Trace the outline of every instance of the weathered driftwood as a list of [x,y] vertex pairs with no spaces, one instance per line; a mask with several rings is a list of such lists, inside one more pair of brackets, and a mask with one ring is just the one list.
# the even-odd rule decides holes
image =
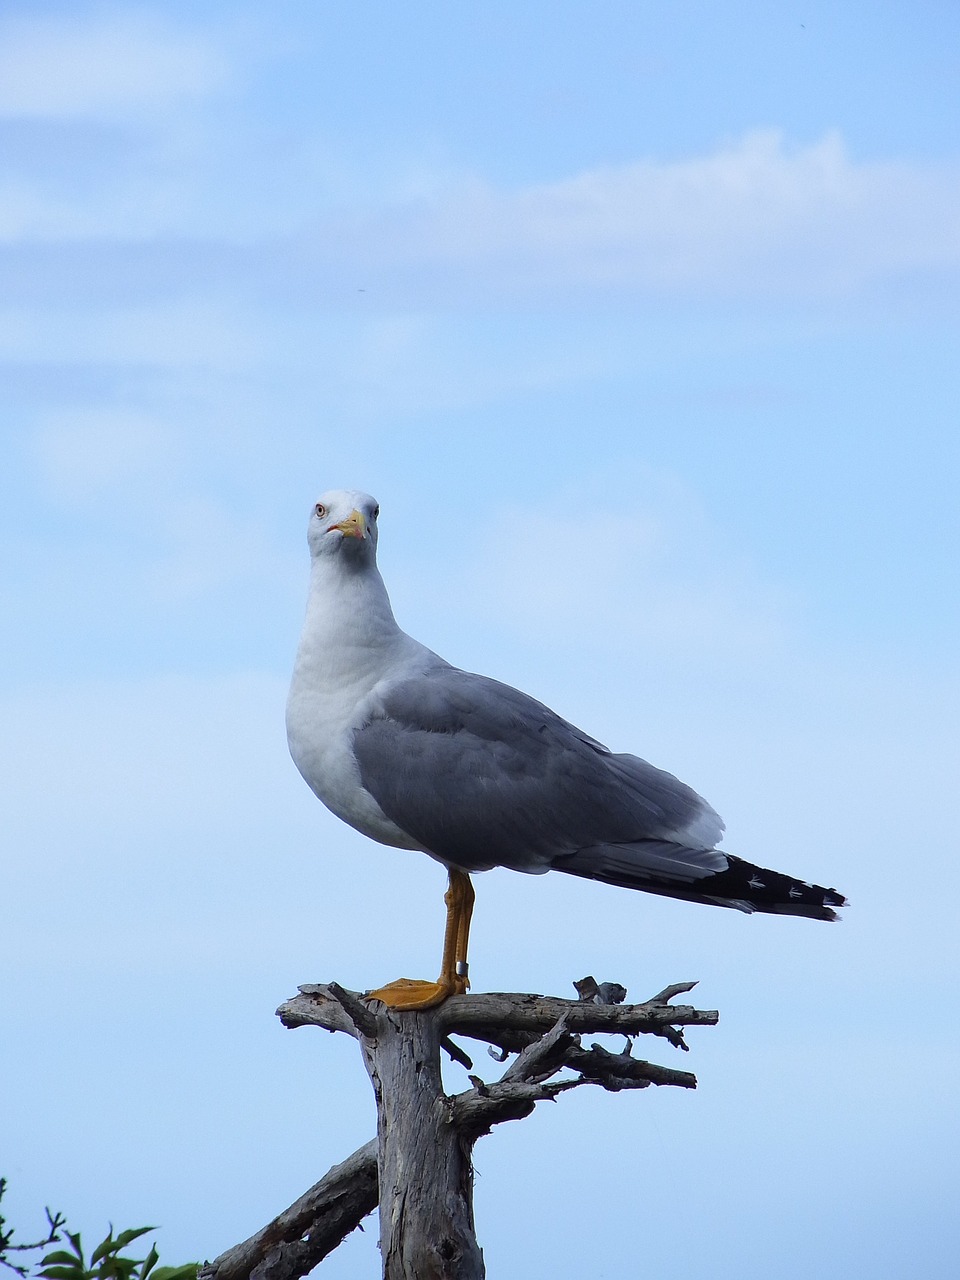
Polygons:
[[[482,1280],[485,1269],[473,1226],[471,1153],[474,1142],[498,1123],[530,1115],[537,1102],[588,1083],[613,1091],[660,1085],[696,1088],[694,1075],[632,1057],[632,1037],[650,1033],[684,1050],[683,1026],[716,1024],[718,1013],[668,1003],[695,983],[674,984],[642,1004],[602,1003],[623,1000],[624,988],[583,979],[578,1001],[524,994],[490,993],[453,997],[434,1009],[397,1012],[332,983],[308,985],[276,1012],[286,1027],[315,1026],[357,1037],[375,1091],[378,1113],[378,1136],[339,1165],[259,1233],[202,1267],[199,1280],[298,1280],[319,1263],[379,1202],[381,1253],[385,1280]],[[485,1041],[492,1056],[502,1062],[517,1054],[497,1081],[489,1082],[470,1074],[472,1088],[450,1098],[444,1091],[440,1071],[441,1048],[472,1072],[473,1063],[453,1035]],[[625,1035],[623,1052],[581,1045],[581,1034]]]
[[350,1234],[378,1204],[377,1141],[373,1139],[331,1170],[274,1220],[247,1240],[229,1250],[201,1269],[202,1275],[219,1280],[288,1280],[306,1275]]

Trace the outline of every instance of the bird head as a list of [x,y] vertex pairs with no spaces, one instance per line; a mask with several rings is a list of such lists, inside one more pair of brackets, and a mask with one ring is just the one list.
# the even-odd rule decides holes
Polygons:
[[362,491],[330,490],[321,495],[312,509],[308,527],[308,542],[313,557],[343,555],[364,560],[375,559],[379,508],[377,500]]

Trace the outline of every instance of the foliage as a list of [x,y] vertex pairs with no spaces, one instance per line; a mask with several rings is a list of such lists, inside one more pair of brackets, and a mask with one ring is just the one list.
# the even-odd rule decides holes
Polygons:
[[[64,1216],[46,1209],[47,1233],[44,1239],[27,1243],[14,1243],[14,1228],[7,1228],[6,1220],[0,1213],[0,1264],[13,1272],[23,1280],[149,1280],[196,1280],[197,1263],[178,1266],[159,1266],[156,1244],[152,1245],[146,1257],[138,1259],[125,1256],[121,1252],[135,1240],[156,1229],[152,1227],[127,1229],[114,1236],[112,1224],[107,1235],[86,1258],[80,1234],[67,1230]],[[68,1247],[44,1253],[40,1260],[27,1263],[19,1260],[27,1255],[39,1252],[61,1242],[65,1237]],[[0,1177],[0,1201],[6,1189],[6,1180]]]
[[[20,1277],[27,1277],[30,1272],[30,1267],[12,1259],[10,1255],[20,1255],[38,1251],[60,1240],[59,1231],[65,1226],[65,1220],[61,1214],[51,1214],[49,1207],[46,1211],[48,1230],[45,1239],[28,1243],[13,1243],[14,1228],[7,1228],[4,1216],[0,1212],[0,1263]],[[7,1188],[6,1178],[0,1178],[0,1202]]]

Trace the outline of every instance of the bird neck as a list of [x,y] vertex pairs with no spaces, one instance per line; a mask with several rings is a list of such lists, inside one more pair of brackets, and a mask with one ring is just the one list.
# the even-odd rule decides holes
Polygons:
[[313,561],[306,617],[297,658],[297,666],[304,675],[308,669],[313,682],[341,685],[343,681],[375,681],[397,647],[405,638],[395,620],[384,583],[375,565],[349,566],[324,558]]

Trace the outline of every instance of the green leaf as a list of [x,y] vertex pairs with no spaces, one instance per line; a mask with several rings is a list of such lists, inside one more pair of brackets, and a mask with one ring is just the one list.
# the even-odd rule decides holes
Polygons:
[[75,1254],[62,1250],[56,1250],[44,1256],[41,1261],[41,1265],[56,1264],[66,1264],[75,1267],[78,1265],[78,1260]]
[[72,1266],[59,1266],[55,1265],[41,1269],[38,1274],[48,1280],[77,1280],[77,1277],[85,1274],[83,1268],[74,1262]]
[[80,1233],[72,1233],[66,1230],[65,1233],[77,1257],[82,1263],[83,1259],[83,1253]]
[[147,1226],[136,1229],[129,1229],[120,1233],[115,1242],[117,1249],[122,1248],[141,1236],[157,1229],[156,1227],[150,1226]]
[[159,1267],[153,1272],[152,1280],[196,1280],[199,1263],[190,1263],[177,1266],[169,1266]]
[[113,1251],[120,1244],[119,1240],[115,1243],[113,1238],[112,1223],[108,1235],[93,1251],[90,1258],[90,1266],[92,1267],[108,1253]]
[[140,1280],[146,1280],[158,1260],[158,1253],[155,1243],[151,1248],[149,1253],[142,1265],[140,1273]]
[[97,1274],[100,1280],[132,1280],[139,1263],[138,1260],[119,1257],[110,1257],[104,1261]]

